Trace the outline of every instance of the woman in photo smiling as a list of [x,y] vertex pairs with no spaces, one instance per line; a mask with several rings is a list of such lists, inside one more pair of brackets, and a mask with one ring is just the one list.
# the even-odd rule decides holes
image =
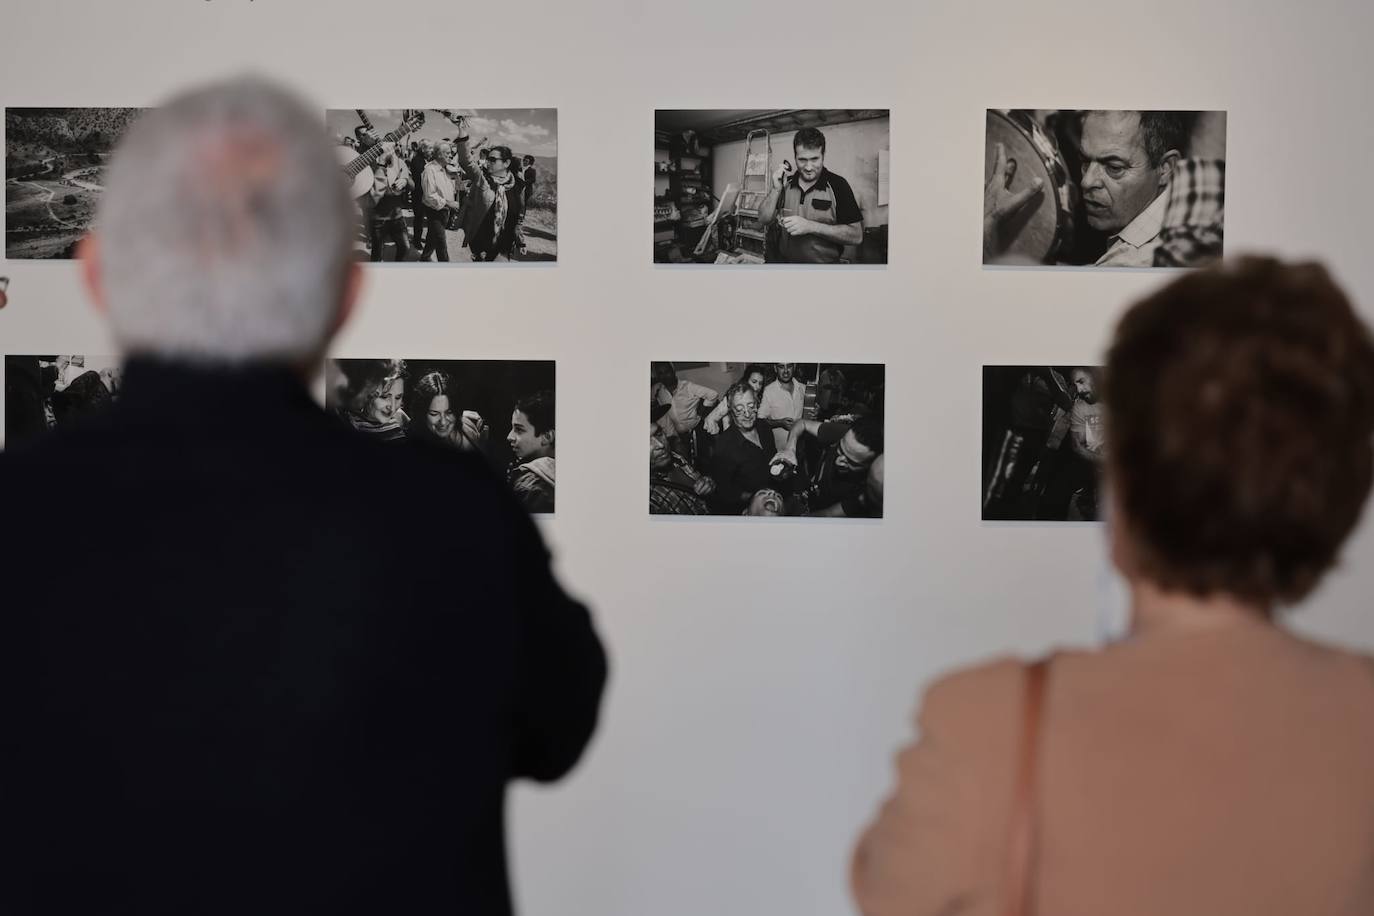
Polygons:
[[462,409],[452,376],[440,370],[433,370],[422,376],[414,387],[410,400],[410,434],[419,437],[431,437],[463,450],[475,451],[480,449],[488,440],[489,428],[478,412]]
[[410,419],[403,408],[407,370],[405,361],[398,359],[343,359],[334,361],[337,388],[331,388],[331,394],[337,395],[337,403],[332,405],[341,418],[355,429],[384,441],[405,439]]

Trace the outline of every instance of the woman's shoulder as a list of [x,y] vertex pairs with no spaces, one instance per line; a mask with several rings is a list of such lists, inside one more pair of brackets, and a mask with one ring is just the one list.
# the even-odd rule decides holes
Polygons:
[[1017,657],[1001,656],[957,669],[936,679],[926,687],[920,704],[918,716],[923,733],[949,729],[966,730],[973,727],[990,726],[995,731],[1001,719],[1011,720],[1019,716],[1019,699],[1023,696],[1029,667],[1033,663]]

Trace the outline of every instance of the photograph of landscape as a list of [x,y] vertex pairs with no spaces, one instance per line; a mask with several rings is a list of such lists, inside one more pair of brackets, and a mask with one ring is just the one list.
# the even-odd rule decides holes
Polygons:
[[88,231],[102,190],[103,174],[111,151],[142,109],[130,108],[9,108],[5,109],[5,254],[8,259],[63,259],[73,257],[76,242]]

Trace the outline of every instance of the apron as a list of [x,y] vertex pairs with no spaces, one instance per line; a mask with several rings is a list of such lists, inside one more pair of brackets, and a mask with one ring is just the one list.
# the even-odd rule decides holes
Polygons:
[[[778,250],[785,262],[796,263],[838,263],[843,251],[843,245],[814,235],[791,236],[779,227],[778,232]],[[824,187],[814,187],[802,203],[802,190],[798,185],[789,181],[785,188],[780,206],[805,218],[826,225],[836,225],[836,200],[831,186],[828,180]]]

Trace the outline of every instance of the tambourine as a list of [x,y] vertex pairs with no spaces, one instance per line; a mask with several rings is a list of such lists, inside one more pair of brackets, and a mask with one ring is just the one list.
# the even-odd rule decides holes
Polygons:
[[996,144],[1002,143],[1009,164],[1015,162],[1015,169],[1009,189],[1014,192],[1029,187],[1036,178],[1042,179],[1044,190],[1037,202],[1032,202],[1001,225],[1000,234],[1005,246],[996,261],[1053,263],[1057,255],[1066,250],[1072,242],[1074,227],[1073,217],[1078,189],[1057,146],[1027,110],[989,110],[986,116],[985,160],[984,183],[991,179],[996,157]]

